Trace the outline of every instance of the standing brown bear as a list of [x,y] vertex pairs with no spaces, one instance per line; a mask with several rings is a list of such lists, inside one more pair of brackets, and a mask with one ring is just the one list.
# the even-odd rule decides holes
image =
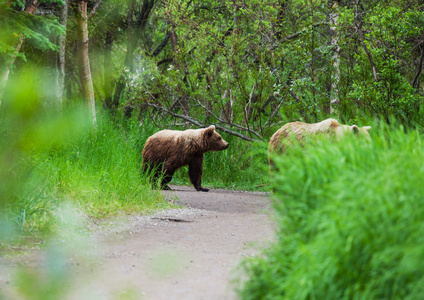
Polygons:
[[176,170],[184,166],[189,166],[188,174],[191,181],[197,191],[202,191],[206,192],[210,190],[202,187],[201,182],[203,170],[203,154],[209,151],[219,151],[227,149],[229,145],[215,130],[215,126],[212,125],[204,129],[191,129],[183,131],[169,130],[163,130],[156,133],[148,138],[145,144],[142,152],[143,160],[143,169],[145,172],[149,170],[153,172],[153,179],[157,179],[163,171],[164,175],[161,184],[162,189],[169,189],[168,184],[171,180]]

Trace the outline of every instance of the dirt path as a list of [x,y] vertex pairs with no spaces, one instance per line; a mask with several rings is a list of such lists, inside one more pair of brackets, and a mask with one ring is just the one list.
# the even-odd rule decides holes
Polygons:
[[[171,186],[174,190],[163,192],[169,200],[184,204],[187,208],[164,211],[153,216],[141,217],[128,217],[123,224],[112,224],[97,237],[96,245],[84,242],[76,246],[81,252],[77,256],[70,249],[66,261],[72,282],[68,290],[66,299],[199,299],[235,299],[234,285],[231,280],[240,277],[240,270],[236,268],[243,257],[257,254],[259,250],[265,247],[275,237],[268,196],[263,193],[233,192],[212,189],[209,193],[196,192],[193,188]],[[13,287],[13,279],[4,274],[0,278],[0,288],[5,282]],[[29,261],[27,265],[36,264],[34,268],[39,268],[41,264]]]

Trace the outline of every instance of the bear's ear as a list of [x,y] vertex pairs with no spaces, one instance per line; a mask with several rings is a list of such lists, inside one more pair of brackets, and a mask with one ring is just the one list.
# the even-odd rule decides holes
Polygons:
[[359,127],[357,125],[354,125],[350,126],[350,129],[352,133],[357,134],[359,133]]
[[206,127],[205,134],[207,137],[211,137],[215,130],[215,126],[213,125],[209,126],[207,129]]
[[372,127],[370,126],[363,126],[365,127],[361,127],[366,131],[369,132],[370,131]]

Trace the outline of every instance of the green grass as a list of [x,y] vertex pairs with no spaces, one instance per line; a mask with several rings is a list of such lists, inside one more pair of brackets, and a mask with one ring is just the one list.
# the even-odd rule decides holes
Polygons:
[[[162,208],[170,207],[169,203],[165,202],[158,191],[153,189],[147,177],[141,173],[141,151],[144,141],[156,129],[147,125],[142,128],[135,124],[125,124],[115,125],[106,114],[99,114],[97,130],[84,125],[77,134],[65,139],[59,138],[55,135],[63,135],[63,130],[78,130],[78,124],[82,123],[81,115],[77,114],[68,120],[67,126],[57,131],[49,131],[51,120],[45,117],[38,127],[34,122],[20,129],[4,131],[0,135],[2,143],[0,154],[3,167],[0,176],[3,180],[0,189],[2,201],[2,209],[8,220],[16,224],[19,229],[25,232],[47,230],[57,222],[55,210],[66,203],[70,203],[84,215],[95,217],[108,216],[120,213],[144,213]],[[34,138],[34,134],[26,134],[29,132],[39,132],[47,136]]]
[[159,193],[153,192],[147,178],[140,172],[141,162],[141,143],[149,134],[149,128],[142,129],[136,126],[129,126],[125,129],[116,126],[107,119],[103,121],[100,117],[98,129],[93,133],[86,133],[79,142],[71,146],[38,159],[36,163],[51,181],[55,182],[55,191],[69,199],[78,199],[79,204],[92,214],[108,214],[117,211],[143,211],[160,208],[158,201]]
[[311,146],[303,148],[294,148],[286,154],[275,158],[279,171],[273,175],[274,204],[279,220],[278,241],[267,250],[262,257],[246,260],[244,264],[249,278],[240,291],[241,299],[424,299],[424,224],[421,219],[424,214],[424,157],[423,136],[417,131],[404,132],[403,128],[382,128],[373,132],[371,144],[355,139],[347,139],[337,144],[321,141],[311,142]]

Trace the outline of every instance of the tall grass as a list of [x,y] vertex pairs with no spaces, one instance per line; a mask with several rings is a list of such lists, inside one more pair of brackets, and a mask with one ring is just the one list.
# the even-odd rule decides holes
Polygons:
[[39,168],[45,172],[49,179],[55,183],[55,191],[64,197],[77,200],[80,206],[93,213],[108,213],[121,210],[143,211],[158,207],[159,192],[153,192],[146,176],[140,172],[141,162],[141,153],[140,146],[150,133],[149,128],[142,128],[132,125],[125,128],[115,125],[103,114],[98,120],[99,124],[96,131],[84,134],[79,141],[71,146],[49,154],[37,161]]
[[[98,120],[98,126],[96,130],[86,130],[64,143],[53,145],[49,147],[36,147],[26,151],[15,149],[16,163],[11,167],[16,174],[10,182],[14,188],[8,190],[4,197],[8,198],[7,209],[21,229],[31,230],[49,224],[55,207],[69,201],[83,213],[92,216],[111,215],[120,212],[143,212],[169,206],[161,198],[159,192],[152,189],[147,176],[141,173],[141,151],[142,143],[154,129],[149,127],[141,128],[135,125],[119,126],[113,124],[106,114],[100,114]],[[8,137],[2,136],[6,144]]]
[[274,204],[279,220],[280,229],[277,242],[260,258],[254,258],[244,262],[249,278],[240,291],[241,299],[424,299],[424,224],[422,220],[424,213],[424,151],[422,134],[417,131],[406,132],[401,128],[397,129],[384,127],[374,134],[370,143],[355,139],[347,139],[335,144],[324,141],[313,142],[303,149],[296,147],[283,156],[275,157],[278,170],[273,176]]

